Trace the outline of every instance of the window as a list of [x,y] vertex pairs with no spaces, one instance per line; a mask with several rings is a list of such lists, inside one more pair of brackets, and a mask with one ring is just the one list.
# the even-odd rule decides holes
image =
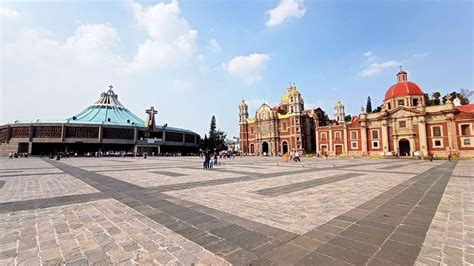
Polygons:
[[295,138],[297,139],[298,142],[300,139],[300,137]]
[[327,139],[327,135],[324,131],[324,133],[321,133],[321,140],[326,140]]
[[398,106],[404,106],[405,105],[405,101],[403,100],[398,100]]
[[299,127],[296,127],[296,132],[299,132]]
[[379,139],[379,134],[378,130],[373,130],[372,133],[372,139]]
[[341,133],[340,132],[336,132],[335,135],[335,140],[340,140],[341,138]]
[[388,108],[390,111],[391,107],[391,103],[388,103]]
[[353,149],[357,149],[358,147],[358,143],[356,142],[351,142],[351,146]]
[[405,128],[406,126],[406,121],[399,121],[399,127],[401,128]]
[[291,102],[293,102],[293,97],[289,98],[291,99]]
[[299,119],[296,119],[296,124],[299,124]]
[[352,140],[356,140],[357,138],[357,131],[352,131],[351,134],[351,138]]
[[286,122],[283,122],[282,125],[282,130],[285,131],[287,130],[287,126]]
[[254,128],[252,126],[251,128],[251,134],[255,133],[254,132]]
[[441,127],[437,126],[436,127],[432,127],[432,132],[434,137],[440,137],[442,135],[441,132]]
[[463,140],[463,145],[466,146],[470,146],[471,144],[470,140],[471,139],[467,138]]
[[413,106],[418,106],[419,100],[417,99],[413,99]]
[[434,147],[442,147],[443,145],[442,146],[442,141],[440,140],[434,140]]
[[461,136],[469,136],[470,134],[470,125],[466,124],[467,125],[461,125]]
[[372,144],[372,148],[379,148],[379,142],[377,141],[373,141]]

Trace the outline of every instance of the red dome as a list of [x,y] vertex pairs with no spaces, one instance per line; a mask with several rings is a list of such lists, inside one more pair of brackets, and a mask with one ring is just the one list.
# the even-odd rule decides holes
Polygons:
[[385,95],[384,101],[395,97],[412,96],[421,96],[424,94],[423,93],[419,86],[412,82],[406,81],[404,82],[400,82],[395,84],[389,88]]

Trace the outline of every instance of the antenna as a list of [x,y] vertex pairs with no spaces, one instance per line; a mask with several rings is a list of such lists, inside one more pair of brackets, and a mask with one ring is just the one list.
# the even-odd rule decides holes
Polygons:
[[264,86],[263,88],[263,100],[264,104],[266,101],[265,88]]

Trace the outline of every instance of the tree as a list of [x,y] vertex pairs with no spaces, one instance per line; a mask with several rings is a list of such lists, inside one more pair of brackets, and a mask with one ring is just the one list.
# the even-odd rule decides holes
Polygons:
[[367,99],[366,110],[367,113],[371,113],[372,111],[372,107],[370,95]]
[[351,122],[352,121],[352,117],[349,113],[349,115],[347,115],[344,117],[344,121],[347,122]]
[[[209,134],[209,137],[205,136],[205,140],[204,142],[205,144],[203,148],[212,151],[218,151],[226,149],[225,143],[226,133],[222,131],[217,129],[215,116],[213,115],[211,119]],[[206,143],[206,138],[207,140],[207,146]]]
[[383,105],[378,106],[374,111],[373,109],[373,113],[377,113],[382,111],[382,109]]
[[440,105],[441,102],[440,97],[441,97],[441,93],[438,91],[437,91],[432,94],[433,100],[432,99],[433,105]]
[[[470,102],[470,98],[474,93],[474,91],[472,91],[468,89],[461,89],[460,91],[460,95],[462,96],[461,100],[461,104],[463,105],[471,103]],[[464,102],[463,104],[463,100],[464,98]]]
[[424,98],[426,106],[432,106],[433,104],[433,102],[431,98],[430,98],[428,93],[424,93]]

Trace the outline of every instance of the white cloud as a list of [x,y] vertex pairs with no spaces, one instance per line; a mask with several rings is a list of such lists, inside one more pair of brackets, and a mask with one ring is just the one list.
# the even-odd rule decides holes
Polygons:
[[19,13],[15,10],[9,9],[4,7],[0,7],[0,20],[5,21],[15,22],[19,22],[20,21],[20,17]]
[[153,6],[145,7],[138,3],[132,3],[132,9],[135,17],[139,24],[145,27],[148,33],[150,38],[140,45],[137,53],[132,64],[132,69],[139,70],[154,67],[175,66],[184,63],[192,56],[196,45],[196,41],[198,32],[190,27],[189,23],[181,15],[179,4],[178,0],[174,0],[169,3],[159,3]]
[[210,39],[209,42],[209,46],[210,50],[211,50],[216,53],[221,51],[221,48],[218,42],[214,39]]
[[271,59],[269,55],[263,54],[254,53],[247,56],[237,56],[231,59],[228,63],[223,65],[225,70],[232,75],[241,79],[246,83],[251,84],[256,82],[262,79],[262,73],[266,68],[267,64]]
[[373,63],[369,65],[363,69],[359,72],[359,75],[363,77],[367,77],[372,76],[384,70],[385,69],[393,67],[397,67],[397,66],[401,65],[401,62],[391,60],[393,61],[388,61],[381,63]]
[[363,54],[364,57],[368,57],[373,55],[372,51],[368,51],[364,53]]
[[270,27],[279,25],[283,23],[287,18],[293,17],[300,18],[305,14],[306,10],[303,4],[303,0],[281,0],[277,7],[266,11],[266,13],[270,16],[266,23],[266,26]]

